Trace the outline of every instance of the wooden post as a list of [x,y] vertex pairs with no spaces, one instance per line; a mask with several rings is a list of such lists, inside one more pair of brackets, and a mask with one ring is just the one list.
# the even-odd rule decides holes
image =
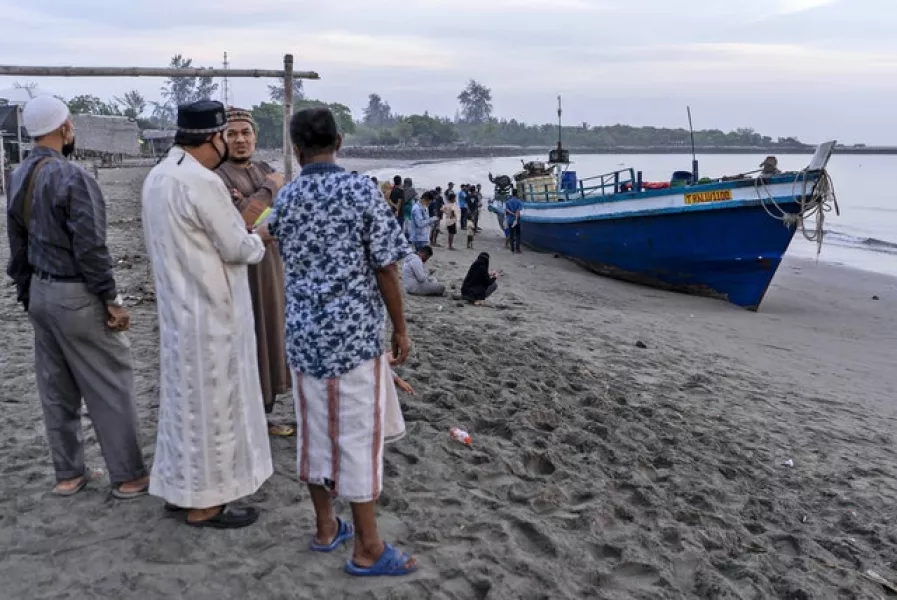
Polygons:
[[284,177],[287,182],[293,179],[293,159],[292,146],[290,138],[290,123],[293,111],[293,86],[294,82],[293,63],[293,54],[286,54],[284,57],[284,74],[283,78],[284,90],[284,97],[283,138],[284,170]]
[[20,164],[24,161],[23,155],[22,142],[22,138],[21,134],[23,119],[23,108],[17,104],[16,127],[17,147],[18,157],[18,163]]
[[4,131],[0,129],[0,193],[6,194],[6,179],[5,174],[6,170],[5,155]]

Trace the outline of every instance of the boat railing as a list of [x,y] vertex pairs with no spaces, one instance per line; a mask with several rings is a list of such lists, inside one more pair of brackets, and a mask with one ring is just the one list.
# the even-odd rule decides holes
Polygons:
[[[594,195],[593,192],[600,191],[601,195],[607,195],[607,188],[613,188],[612,194],[620,193],[623,189],[625,183],[631,190],[637,180],[634,168],[629,168],[591,177],[583,178],[578,181],[579,187],[579,192],[582,197],[589,195]],[[586,182],[597,182],[593,183],[586,185]]]
[[525,189],[523,195],[524,201],[537,202],[553,202],[570,201],[598,195],[609,195],[619,193],[627,189],[637,189],[635,169],[630,168],[585,178],[579,180],[575,189],[556,190],[544,185],[541,190],[534,185],[524,183]]

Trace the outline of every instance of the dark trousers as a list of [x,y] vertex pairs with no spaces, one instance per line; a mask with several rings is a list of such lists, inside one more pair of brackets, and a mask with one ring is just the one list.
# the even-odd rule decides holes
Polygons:
[[430,236],[430,240],[431,246],[437,242],[441,220],[437,220],[433,225],[431,231]]
[[521,231],[521,227],[520,223],[518,223],[510,228],[510,248],[513,252],[520,251]]
[[482,297],[470,295],[464,295],[462,292],[462,298],[470,302],[484,301],[497,291],[498,283],[494,281],[483,291]]
[[85,284],[76,282],[48,282],[34,277],[31,281],[29,314],[35,333],[35,366],[38,391],[43,410],[47,437],[57,481],[78,478],[86,473],[80,412],[82,398],[87,407],[112,484],[135,480],[148,474],[139,444],[137,416],[130,344],[125,333],[110,331],[106,325],[106,308],[98,297],[88,292]]
[[460,226],[461,231],[465,231],[467,227],[467,223],[469,216],[469,209],[466,207],[461,209],[461,213]]

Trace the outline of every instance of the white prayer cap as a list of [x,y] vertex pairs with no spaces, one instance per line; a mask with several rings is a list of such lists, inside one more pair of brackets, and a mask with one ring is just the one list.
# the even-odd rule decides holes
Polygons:
[[23,110],[23,123],[28,133],[33,139],[47,134],[55,130],[64,124],[70,115],[67,105],[56,97],[45,95],[34,98],[27,103]]

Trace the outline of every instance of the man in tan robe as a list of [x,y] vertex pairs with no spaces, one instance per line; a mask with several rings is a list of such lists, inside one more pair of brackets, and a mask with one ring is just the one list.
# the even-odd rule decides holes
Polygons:
[[[256,265],[249,265],[249,283],[252,300],[258,352],[258,365],[265,411],[269,416],[268,426],[270,435],[289,436],[295,433],[294,428],[271,423],[270,418],[277,396],[291,390],[291,378],[287,364],[284,336],[285,324],[285,299],[283,266],[276,242],[272,242],[267,246],[264,259]],[[247,226],[251,227],[263,212],[270,206],[284,182],[281,174],[277,173],[266,163],[252,160],[256,144],[256,126],[249,111],[231,108],[227,111],[228,123],[226,138],[229,150],[229,159],[216,170],[231,194]]]

